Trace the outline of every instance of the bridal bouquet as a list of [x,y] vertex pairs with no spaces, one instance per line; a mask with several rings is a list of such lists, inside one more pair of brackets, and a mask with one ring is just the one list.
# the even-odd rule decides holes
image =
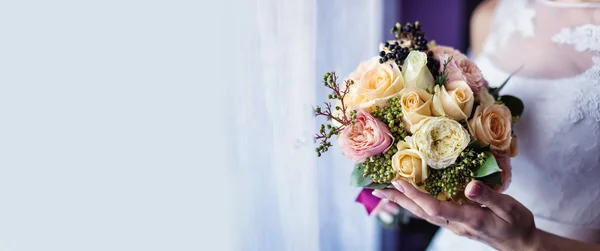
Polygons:
[[[459,204],[468,202],[463,192],[467,184],[475,178],[500,191],[506,189],[511,177],[510,158],[517,155],[516,140],[511,128],[523,110],[523,103],[516,97],[498,95],[508,78],[500,88],[489,88],[478,67],[463,54],[453,48],[427,43],[419,23],[415,22],[404,25],[397,24],[391,31],[397,39],[380,45],[380,54],[360,64],[355,71],[340,82],[335,72],[326,73],[323,78],[323,85],[331,91],[328,98],[333,101],[314,108],[314,116],[325,116],[328,123],[321,126],[314,140],[320,144],[316,149],[318,157],[332,147],[331,139],[335,137],[343,154],[356,163],[351,176],[351,184],[367,189],[360,194],[370,194],[369,189],[380,189],[389,186],[393,180],[400,179],[410,183],[420,190],[440,200],[447,200]],[[364,197],[358,196],[369,212],[375,207],[376,203],[366,202]]]

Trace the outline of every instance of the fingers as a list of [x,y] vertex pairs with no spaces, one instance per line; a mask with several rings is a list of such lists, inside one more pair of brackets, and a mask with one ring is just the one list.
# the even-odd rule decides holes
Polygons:
[[386,199],[381,201],[385,201],[382,206],[382,210],[393,215],[395,215],[399,213],[400,212],[400,208],[397,203],[392,202]]
[[461,207],[445,201],[440,201],[430,195],[417,190],[413,185],[401,180],[398,180],[391,183],[400,191],[404,191],[404,194],[417,205],[428,215],[435,217],[440,217],[450,221],[461,222],[467,222],[471,217],[472,219],[474,213],[470,211],[471,208],[467,207],[461,208]]
[[[446,219],[441,218],[428,215],[423,209],[412,200],[402,193],[394,189],[387,189],[383,190],[375,190],[372,194],[385,200],[386,199],[399,205],[409,211],[416,216],[422,219],[426,220],[432,224],[449,229],[456,233],[466,232],[466,227],[462,223],[458,222],[447,222]],[[382,217],[380,214],[380,219],[384,220],[382,219],[386,216]]]
[[396,215],[400,212],[400,208],[397,204],[386,199],[382,199],[374,210],[373,213],[383,222],[387,224],[391,224],[394,220],[395,215]]
[[465,190],[465,195],[471,200],[486,206],[488,208],[495,214],[504,220],[508,222],[512,221],[511,215],[515,214],[515,211],[518,211],[520,204],[510,197],[496,192],[490,187],[484,184],[480,181],[471,181],[467,186]]

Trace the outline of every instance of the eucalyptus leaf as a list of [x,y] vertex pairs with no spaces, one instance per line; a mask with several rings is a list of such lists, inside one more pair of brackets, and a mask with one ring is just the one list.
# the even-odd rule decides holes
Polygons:
[[478,168],[473,172],[475,178],[481,178],[501,171],[495,158],[491,152],[487,151],[483,153],[486,155],[486,159],[485,163]]
[[369,176],[365,177],[364,176],[364,168],[358,168],[359,164],[356,164],[354,169],[351,175],[351,185],[353,186],[365,188],[376,189],[381,189],[385,188],[391,184],[386,184],[374,183],[370,177]]
[[352,186],[361,187],[365,187],[371,184],[372,182],[371,178],[367,176],[368,177],[364,177],[364,168],[358,168],[358,164],[356,164],[354,169],[351,175],[351,184]]
[[[377,189],[383,189],[389,186],[390,184],[373,183],[370,184],[366,186],[364,186],[364,188]],[[370,178],[369,179],[370,181]]]
[[524,110],[524,105],[522,101],[518,98],[510,95],[505,95],[500,97],[500,99],[507,107],[510,110],[513,117],[520,117]]

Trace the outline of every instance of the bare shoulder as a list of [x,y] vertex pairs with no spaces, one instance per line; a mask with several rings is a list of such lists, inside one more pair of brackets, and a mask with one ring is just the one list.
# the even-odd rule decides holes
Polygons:
[[479,4],[476,8],[471,17],[470,22],[470,28],[471,32],[470,39],[471,49],[473,56],[478,55],[481,51],[484,42],[486,38],[489,33],[494,13],[498,0],[486,0]]

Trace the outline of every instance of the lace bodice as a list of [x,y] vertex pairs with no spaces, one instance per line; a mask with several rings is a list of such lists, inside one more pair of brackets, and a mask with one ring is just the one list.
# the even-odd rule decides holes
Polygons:
[[[513,72],[521,68],[500,94],[509,94],[522,98],[526,109],[515,128],[518,138],[520,154],[512,160],[513,172],[512,182],[506,193],[516,198],[533,212],[537,221],[542,220],[559,224],[544,230],[568,237],[595,242],[600,242],[600,3],[568,3],[543,0],[500,0],[497,6],[493,23],[482,53],[475,61],[492,87],[499,85]],[[461,242],[464,251],[464,240],[448,238],[449,232],[441,233],[429,250],[454,250],[456,242]],[[592,236],[584,237],[574,233],[579,229],[588,229]],[[482,245],[467,250],[489,250]],[[573,230],[564,232],[565,227]]]

